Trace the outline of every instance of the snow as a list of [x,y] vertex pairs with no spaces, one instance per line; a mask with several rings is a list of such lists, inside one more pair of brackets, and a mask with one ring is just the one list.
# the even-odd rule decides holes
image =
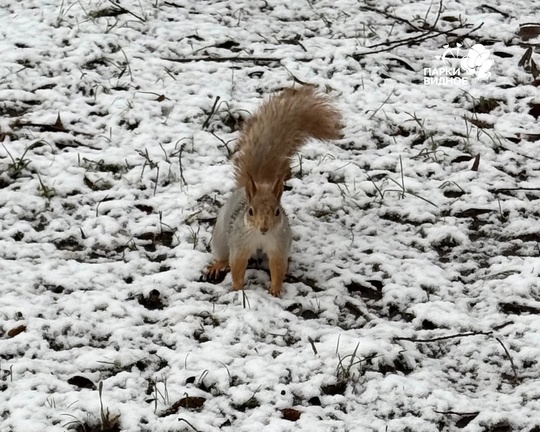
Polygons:
[[[324,0],[299,2],[234,0],[204,2],[145,0],[137,2],[5,0],[0,19],[0,431],[104,431],[101,406],[109,412],[117,431],[228,431],[532,431],[539,430],[540,320],[538,198],[540,149],[538,120],[531,111],[540,99],[530,68],[518,65],[527,48],[539,40],[520,41],[519,24],[537,20],[537,6],[524,0],[486,7],[470,0],[431,2]],[[255,110],[267,95],[296,81],[314,84],[334,97],[345,121],[344,138],[332,143],[309,142],[293,162],[293,177],[282,199],[294,232],[289,272],[281,299],[270,297],[264,265],[248,269],[245,293],[230,292],[230,276],[217,286],[198,279],[211,258],[209,248],[213,219],[234,185],[229,157],[238,134],[236,122]],[[424,84],[424,68],[442,67],[436,57],[458,41],[465,49],[480,42],[493,54],[490,80],[442,86]],[[375,53],[391,42],[412,37],[436,20],[439,32],[454,32]],[[206,399],[202,406],[168,411],[184,397]],[[292,408],[301,414],[296,422],[283,418],[282,410]],[[207,56],[277,59],[208,61]],[[486,110],[482,100],[499,102]],[[410,21],[397,21],[382,12]],[[478,170],[471,170],[479,154]]]

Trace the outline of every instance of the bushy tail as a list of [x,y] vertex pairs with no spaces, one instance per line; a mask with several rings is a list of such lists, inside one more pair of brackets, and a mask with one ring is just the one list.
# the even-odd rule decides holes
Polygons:
[[235,160],[237,186],[242,187],[246,185],[250,177],[256,184],[263,183],[274,183],[280,179],[284,179],[290,172],[290,159],[309,138],[314,138],[320,140],[327,140],[341,138],[341,115],[327,96],[317,92],[313,87],[305,86],[297,89],[289,88],[268,99],[251,118],[246,121],[237,146],[238,151]]

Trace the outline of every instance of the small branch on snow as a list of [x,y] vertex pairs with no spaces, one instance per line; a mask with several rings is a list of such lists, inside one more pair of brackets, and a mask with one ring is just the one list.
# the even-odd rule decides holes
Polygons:
[[503,328],[514,324],[514,321],[510,320],[511,321],[508,321],[493,327],[493,330],[496,331],[497,331]]
[[513,191],[540,191],[540,188],[522,187],[518,187],[514,188],[502,188],[490,189],[489,192],[491,193],[495,193]]
[[116,2],[109,0],[114,6],[114,7],[118,12],[125,13],[131,15],[142,22],[143,22],[147,21],[142,17],[123,7]]
[[215,113],[218,105],[219,99],[220,101],[220,97],[218,94],[215,99],[212,107],[208,116],[204,122],[202,126],[202,129],[205,130],[208,126],[212,117]]
[[360,56],[389,51],[400,46],[405,45],[417,44],[426,40],[440,35],[457,37],[455,38],[463,39],[483,26],[483,22],[475,27],[467,33],[463,35],[455,33],[456,30],[470,28],[471,25],[464,23],[451,30],[439,30],[436,27],[440,20],[443,6],[443,0],[440,0],[436,16],[433,24],[429,24],[426,17],[423,27],[419,27],[407,19],[393,14],[379,8],[368,6],[362,6],[361,10],[373,12],[393,21],[406,25],[416,32],[420,32],[420,34],[402,39],[384,42],[372,45],[366,48],[377,48],[383,46],[388,47],[377,50],[359,54],[355,54],[355,56]]
[[180,423],[180,421],[184,422],[194,430],[194,431],[199,432],[201,432],[193,426],[190,422],[183,418],[179,418],[178,420]]
[[383,16],[387,18],[407,25],[413,29],[414,30],[418,31],[422,31],[423,30],[413,24],[408,20],[404,18],[392,14],[380,9],[373,7],[365,5],[360,8],[360,9],[364,11],[367,11],[374,12]]
[[402,340],[420,343],[428,343],[457,338],[473,336],[481,335],[486,336],[491,336],[493,332],[469,332],[467,333],[462,333],[444,336],[428,339],[413,338],[403,337],[395,337],[394,340]]
[[[361,10],[371,11],[381,15],[387,18],[407,25],[416,31],[421,32],[425,35],[432,33],[436,33],[436,35],[452,35],[457,37],[461,37],[458,35],[454,35],[453,31],[466,28],[467,24],[462,24],[454,29],[447,31],[438,30],[436,26],[439,22],[443,6],[443,0],[439,0],[439,7],[433,24],[427,24],[427,16],[424,22],[424,27],[418,27],[409,20],[374,7],[368,6],[362,6]],[[369,47],[371,48],[387,44],[393,44],[393,41],[383,43],[371,46]],[[423,35],[418,35],[407,39],[415,39],[416,37],[420,37]]]
[[505,352],[505,353],[508,358],[510,362],[514,377],[514,382],[518,382],[520,380],[519,379],[515,365],[511,356],[508,350],[501,340],[501,339],[497,337],[495,338],[503,348]]
[[439,6],[435,20],[432,26],[432,28],[436,28],[435,27],[438,23],[441,16],[442,11],[443,7],[443,0],[440,0],[439,2]]
[[[451,335],[444,336],[428,339],[413,338],[403,337],[395,337],[394,340],[399,341],[403,340],[408,341],[419,343],[428,343],[458,338],[465,337],[481,335],[486,336],[492,336],[494,332],[470,332],[466,333],[462,333]],[[519,378],[516,367],[510,354],[508,350],[500,338],[495,337],[495,339],[502,347],[506,355],[510,362],[512,371],[513,373],[514,383],[518,382]]]
[[[281,62],[282,60],[281,58],[271,57],[257,57],[249,56],[245,57],[237,56],[202,56],[198,57],[174,58],[161,58],[162,60],[176,62],[180,63],[201,62],[229,62],[227,61],[243,63],[244,62],[264,63]],[[297,61],[308,62],[314,59],[312,58],[300,58],[295,60]]]
[[[465,29],[470,27],[470,25],[462,25],[452,30],[444,31],[433,29],[428,30],[418,35],[398,40],[384,42],[370,46],[368,48],[376,48],[382,46],[387,47],[369,51],[351,54],[350,57],[358,61],[361,58],[365,56],[390,51],[401,46],[418,44],[426,40],[434,38],[441,35],[452,36],[456,38],[463,39],[481,28],[484,23],[479,24],[468,32],[462,35],[455,33],[456,30]],[[283,59],[276,57],[237,56],[200,56],[198,57],[175,58],[161,57],[161,60],[179,63],[204,62],[230,62],[237,63],[252,62],[256,64],[281,63]],[[321,57],[312,56],[314,57],[299,57],[295,58],[295,62],[309,62]]]
[[448,415],[469,416],[476,416],[480,414],[480,412],[479,411],[471,412],[466,412],[446,411],[440,411],[434,410],[434,412],[439,414]]
[[308,340],[310,344],[315,355],[319,354],[318,353],[317,349],[316,348],[314,340],[309,336],[308,335]]
[[462,26],[450,31],[438,31],[435,33],[431,30],[422,34],[399,40],[385,42],[368,47],[372,48],[380,46],[391,45],[388,47],[372,51],[368,51],[361,53],[356,53],[352,55],[352,58],[357,60],[364,56],[378,53],[390,51],[400,46],[407,45],[417,44],[426,40],[442,35],[453,36],[460,39],[464,39],[465,38],[482,27],[484,23],[481,23],[463,35],[455,34],[454,30],[467,28],[466,26]]
[[482,4],[480,7],[484,8],[496,13],[500,14],[504,17],[506,18],[510,18],[512,16],[507,13],[490,5],[486,4]]

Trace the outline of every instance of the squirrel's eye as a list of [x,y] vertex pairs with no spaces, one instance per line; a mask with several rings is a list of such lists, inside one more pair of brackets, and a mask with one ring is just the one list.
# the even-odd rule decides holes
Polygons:
[[280,210],[278,207],[275,212],[275,216],[278,217],[280,214]]
[[254,214],[253,209],[251,206],[248,210],[248,212],[249,216],[253,216]]

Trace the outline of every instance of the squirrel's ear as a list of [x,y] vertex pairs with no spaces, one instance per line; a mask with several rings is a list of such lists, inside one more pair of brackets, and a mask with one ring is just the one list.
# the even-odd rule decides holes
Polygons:
[[279,201],[283,192],[284,183],[284,179],[282,178],[278,178],[278,179],[273,186],[272,190],[273,194],[276,198]]
[[256,185],[252,177],[248,174],[247,175],[246,190],[248,198],[251,202],[252,199],[256,193],[257,189]]

